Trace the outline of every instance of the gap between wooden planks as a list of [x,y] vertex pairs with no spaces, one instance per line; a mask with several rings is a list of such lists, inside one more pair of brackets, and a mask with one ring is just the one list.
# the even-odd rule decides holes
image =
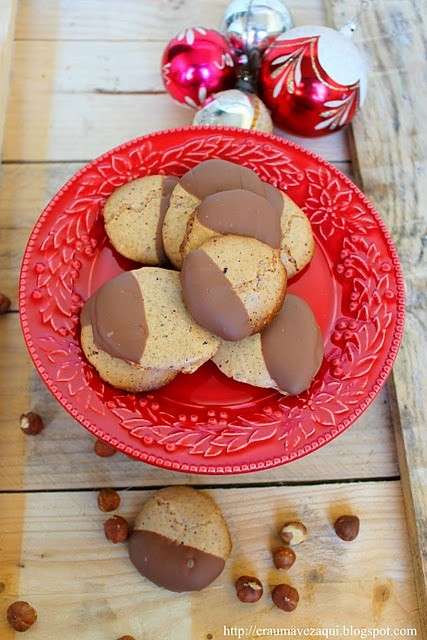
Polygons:
[[[390,382],[393,392],[394,423],[416,581],[423,632],[427,638],[427,439],[426,435],[427,393],[426,359],[427,347],[427,298],[425,288],[427,278],[426,241],[425,232],[427,220],[427,103],[424,90],[427,65],[425,54],[427,43],[427,16],[424,0],[378,0],[367,4],[359,15],[360,29],[358,40],[370,57],[372,70],[371,87],[366,104],[355,121],[353,143],[354,159],[364,190],[382,212],[396,242],[406,279],[407,299],[405,336]],[[359,7],[359,2],[344,0],[326,0],[333,22],[341,26]]]
[[[103,538],[102,524],[106,516],[97,509],[95,492],[27,494],[18,509],[15,495],[0,495],[0,524],[3,570],[6,577],[4,590],[0,595],[0,610],[17,597],[30,600],[39,612],[39,621],[30,632],[32,640],[104,640],[131,633],[138,640],[202,640],[211,634],[214,639],[223,637],[223,625],[248,627],[255,622],[260,627],[330,627],[343,624],[358,627],[407,627],[420,629],[399,481],[340,485],[216,490],[210,492],[220,505],[229,524],[234,548],[222,576],[202,593],[175,594],[159,589],[140,577],[129,562],[125,545],[113,546]],[[300,591],[300,604],[292,614],[285,614],[272,605],[269,594],[272,586],[284,580],[284,573],[273,568],[270,550],[279,543],[275,533],[285,520],[300,518],[308,526],[309,538],[296,549],[297,560],[285,579]],[[265,586],[265,595],[257,605],[240,605],[234,593],[233,582],[241,574],[257,575]],[[346,543],[337,538],[332,528],[333,519],[344,512],[357,513],[361,521],[360,536],[352,543]],[[119,512],[132,521],[150,491],[121,492],[122,504]],[[10,640],[4,621],[0,616],[0,638]],[[22,542],[16,544],[22,531]]]
[[[188,25],[188,15],[204,17],[202,22],[213,27],[217,26],[228,0],[213,3],[206,0],[194,4],[193,0],[182,0],[174,2],[137,2],[130,0],[120,4],[120,13],[114,0],[88,2],[44,2],[40,0],[29,0],[19,4],[16,33],[17,41],[4,147],[4,159],[8,161],[87,160],[128,139],[156,130],[192,124],[193,111],[177,105],[164,93],[159,72],[161,52],[165,42],[180,28]],[[277,132],[319,153],[328,160],[341,162],[349,159],[345,132],[339,132],[325,139],[305,140]],[[325,21],[321,0],[308,0],[302,4],[293,0],[289,4],[296,23]],[[137,41],[132,41],[137,32]]]
[[[372,405],[349,430],[327,446],[303,459],[270,471],[254,474],[222,477],[185,475],[155,468],[129,459],[120,453],[109,459],[100,459],[93,453],[93,438],[65,412],[47,390],[34,368],[26,351],[18,324],[17,314],[9,314],[1,319],[0,347],[0,404],[4,408],[0,415],[0,490],[42,490],[84,488],[108,486],[128,487],[183,483],[200,484],[217,484],[283,482],[317,482],[326,480],[392,477],[397,475],[397,466],[390,424],[390,415],[386,393],[382,392]],[[46,428],[38,437],[30,438],[20,432],[18,422],[20,414],[32,409],[39,413],[46,419]]]
[[[35,111],[36,116],[29,120],[30,124],[36,127],[39,127],[35,134],[33,138],[31,138],[30,143],[28,147],[25,146],[26,143],[23,141],[22,137],[17,136],[15,147],[22,149],[29,155],[26,156],[30,159],[48,159],[54,157],[57,152],[54,146],[50,148],[50,140],[48,140],[48,144],[45,148],[43,145],[45,144],[44,135],[46,133],[45,137],[49,137],[49,131],[47,130],[48,120],[44,119],[45,118],[44,111],[44,107],[50,107],[53,103],[56,109],[56,104],[52,98],[52,103],[40,101],[37,102],[37,108]],[[78,100],[71,105],[74,109],[76,107],[78,108],[82,106],[87,110],[82,109],[85,114],[89,114],[89,125],[93,127],[93,121],[90,120],[91,115],[90,111],[93,106],[101,103],[96,102],[92,99],[87,100]],[[36,25],[41,25],[42,22],[37,14],[41,7],[40,3],[32,2],[25,5],[26,11],[29,7],[33,12],[33,14],[29,16],[34,20]],[[106,124],[111,126],[111,122],[108,118],[113,111],[113,107],[117,107],[118,102],[109,102],[102,103],[108,105],[100,109],[101,113],[105,114],[105,119]],[[86,131],[79,119],[66,122],[70,128],[74,128],[74,133],[77,135],[84,136]],[[48,149],[49,153],[52,148],[53,150],[53,156],[43,156],[43,152],[39,157],[38,153],[40,153],[40,149]],[[64,135],[63,138],[60,138],[60,143],[65,145],[71,144],[68,139],[66,135]],[[51,136],[58,135],[61,133],[59,124],[58,128],[53,130],[50,134]],[[51,11],[47,17],[51,16],[52,11],[51,10],[52,7],[58,7],[57,3],[52,3],[47,11]],[[21,112],[21,116],[29,113],[25,109],[29,108],[24,104]],[[379,584],[379,594],[384,593],[388,593],[387,590],[383,591],[383,585]],[[73,155],[58,159],[67,159],[70,157],[81,158],[81,155]],[[122,126],[119,122],[113,120],[112,124],[119,127]],[[95,146],[91,155],[94,155],[99,152]],[[132,107],[141,106],[141,103],[135,102]],[[169,112],[162,111],[161,116],[164,121],[164,114]],[[15,158],[14,154],[16,150],[14,147],[11,158]],[[131,103],[122,100],[121,104],[129,104]],[[112,141],[106,146],[110,146],[115,143],[115,139],[114,142]],[[58,98],[58,104],[62,104],[61,102],[62,98]],[[69,2],[66,6],[68,8],[73,5]],[[46,23],[51,26],[52,21],[49,22],[49,18]],[[126,16],[127,21],[129,17],[129,11]],[[157,124],[154,120],[151,124],[154,125],[153,126]],[[46,22],[43,22],[44,27],[45,29]],[[174,119],[177,117],[174,111]],[[70,34],[71,38],[75,32]],[[136,127],[136,126],[140,127],[140,125],[134,125],[132,126]],[[96,24],[95,28],[98,28],[98,24]],[[65,28],[70,28],[68,24]],[[131,135],[135,135],[132,130]],[[78,4],[82,6],[82,2]],[[71,102],[69,99],[69,107]],[[30,144],[34,144],[33,148]],[[104,150],[104,146],[100,151]],[[76,6],[77,2],[73,4]],[[80,152],[80,145],[78,149]],[[74,149],[77,147],[70,147]],[[313,457],[309,460],[312,461]],[[54,637],[57,638],[58,634]],[[85,20],[87,17],[85,14]],[[18,156],[17,159],[21,159]],[[42,16],[45,18],[47,16]],[[77,127],[75,126],[77,122]],[[87,157],[86,155],[82,157]],[[81,432],[83,435],[85,433]],[[111,3],[108,4],[111,6]],[[116,26],[114,23],[114,27]],[[99,12],[98,17],[99,19]],[[64,112],[65,114],[65,107]],[[12,129],[13,132],[13,126]]]
[[[11,94],[6,121],[3,157],[5,161],[71,161],[90,160],[127,140],[159,130],[192,125],[194,112],[188,108],[178,105],[166,94],[145,94],[137,95],[127,94],[79,93],[75,94],[57,93],[33,93],[26,91],[21,95],[14,87],[14,78],[12,78]],[[320,139],[310,142],[298,140],[304,146],[333,162],[348,160],[345,133],[340,131],[328,140]],[[293,140],[298,138],[278,132],[283,137]]]

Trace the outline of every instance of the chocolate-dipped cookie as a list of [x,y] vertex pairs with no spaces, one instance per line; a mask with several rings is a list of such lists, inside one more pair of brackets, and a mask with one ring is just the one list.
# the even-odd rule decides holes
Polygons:
[[188,223],[196,208],[204,198],[218,192],[239,189],[250,191],[267,199],[280,214],[283,207],[280,191],[260,179],[255,172],[250,169],[231,162],[219,159],[212,159],[203,162],[184,174],[174,189],[170,200],[170,204],[163,223],[163,241],[165,250],[170,260],[177,268],[181,268],[182,263],[181,246],[185,236]]
[[181,254],[184,258],[191,251],[199,247],[212,237],[231,234],[254,238],[267,244],[276,249],[280,248],[282,239],[281,222],[279,213],[266,198],[249,191],[241,189],[236,189],[216,193],[206,197],[195,210],[187,225],[186,233],[181,248]]
[[200,590],[207,586],[220,575],[231,550],[231,540],[226,523],[219,508],[209,495],[184,486],[176,486],[160,490],[147,500],[137,518],[129,543],[129,554],[132,562],[140,573],[154,583],[171,591],[179,592]]
[[232,235],[213,237],[199,248],[189,253],[184,260],[181,273],[181,280],[185,305],[196,322],[212,333],[226,340],[240,340],[260,330],[271,321],[282,305],[286,290],[286,271],[280,259],[279,252],[268,245],[253,238]]
[[280,311],[269,326],[260,333],[249,337],[239,342],[223,342],[213,358],[214,362],[225,375],[239,381],[251,384],[258,387],[273,388],[286,395],[296,395],[308,388],[321,365],[323,357],[323,339],[318,325],[311,309],[305,301],[297,296],[288,294]]
[[191,317],[183,304],[178,272],[152,267],[146,267],[123,273],[103,285],[84,305],[81,316],[81,342],[84,353],[103,379],[116,387],[132,391],[144,391],[160,387],[170,381],[180,372],[190,373],[198,368],[214,354],[218,346],[219,340],[197,324]]
[[163,221],[168,207],[171,194],[178,180],[176,177],[153,175],[134,180],[116,189],[106,201],[103,212],[106,232],[112,244],[120,254],[138,262],[149,265],[162,265],[168,260],[163,247],[162,230]]

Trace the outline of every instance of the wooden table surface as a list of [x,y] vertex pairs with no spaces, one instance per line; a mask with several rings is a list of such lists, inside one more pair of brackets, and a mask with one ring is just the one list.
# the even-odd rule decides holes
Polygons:
[[[427,522],[425,437],[419,429],[427,395],[417,388],[421,355],[407,343],[391,388],[384,390],[350,430],[319,451],[292,464],[258,474],[217,478],[184,475],[156,469],[118,455],[106,460],[94,456],[92,438],[53,400],[36,374],[22,341],[17,310],[17,281],[23,249],[34,221],[51,196],[81,165],[119,142],[152,131],[191,123],[191,112],[176,105],[164,92],[159,73],[159,58],[166,41],[189,23],[217,27],[228,0],[3,0],[0,4],[0,124],[5,113],[0,194],[0,290],[12,299],[12,310],[0,319],[0,640],[16,638],[4,620],[6,607],[17,598],[31,601],[39,612],[39,622],[25,636],[34,640],[114,640],[127,633],[139,640],[195,640],[224,638],[224,626],[247,628],[246,638],[264,637],[249,626],[310,628],[335,626],[411,628],[426,634],[423,594]],[[216,497],[229,522],[235,545],[223,576],[202,593],[176,595],[156,588],[138,576],[128,561],[125,546],[111,546],[104,538],[102,524],[105,517],[96,507],[96,488],[110,486],[122,489],[122,514],[132,519],[153,488],[175,483],[188,483],[204,487]],[[381,107],[389,113],[393,103],[383,103],[382,88],[389,82],[391,94],[404,104],[398,78],[406,74],[405,59],[386,55],[383,48],[407,38],[401,46],[418,46],[411,60],[418,61],[422,37],[422,0],[373,0],[360,17],[359,42],[371,51],[370,99],[352,130],[316,140],[298,140],[351,176],[355,174],[383,210],[396,238],[402,230],[404,267],[418,248],[421,194],[415,202],[401,192],[405,215],[414,212],[412,235],[398,199],[390,209],[389,194],[402,175],[389,175],[376,156],[382,144],[394,149],[392,139],[402,129],[415,145],[418,135],[406,121],[395,126],[387,139],[380,137]],[[300,590],[301,603],[295,612],[287,615],[274,608],[268,596],[253,608],[240,605],[233,595],[232,578],[249,571],[271,586],[281,581],[269,555],[276,527],[284,519],[301,517],[311,532],[288,579]],[[297,24],[341,24],[360,8],[360,1],[286,0]],[[408,311],[421,348],[426,342],[421,311],[425,264],[421,254],[411,273],[414,313]],[[336,515],[348,510],[360,515],[362,532],[356,542],[347,545],[335,537],[331,525]],[[33,409],[44,417],[47,427],[38,437],[25,437],[19,430],[19,415]],[[398,151],[409,181],[411,151],[402,144]],[[418,157],[414,175],[425,175],[425,152]],[[7,72],[12,53],[12,75],[8,93]],[[399,420],[409,425],[407,431],[396,425]]]

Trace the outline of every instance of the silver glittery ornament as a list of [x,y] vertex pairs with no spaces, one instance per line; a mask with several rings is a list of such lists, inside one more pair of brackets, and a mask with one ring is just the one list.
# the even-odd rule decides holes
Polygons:
[[260,98],[252,93],[248,93],[235,89],[231,89],[216,94],[213,99],[197,112],[192,124],[201,125],[232,126],[247,129],[253,129],[270,133],[273,129],[272,121],[268,110]]
[[293,22],[290,12],[281,0],[232,0],[225,12],[221,29],[228,38],[234,50],[248,52],[253,49],[263,50],[268,47],[275,37],[293,27]]

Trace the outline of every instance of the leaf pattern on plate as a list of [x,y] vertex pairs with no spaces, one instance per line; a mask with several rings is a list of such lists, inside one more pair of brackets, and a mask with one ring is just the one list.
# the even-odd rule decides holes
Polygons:
[[[103,156],[83,169],[55,196],[36,225],[24,257],[20,291],[21,319],[27,345],[40,373],[55,395],[71,414],[98,437],[102,437],[128,454],[153,464],[184,471],[232,473],[267,468],[299,457],[330,440],[352,423],[377,393],[391,367],[399,345],[403,322],[403,283],[395,250],[380,218],[363,196],[339,171],[313,155],[273,136],[226,129],[220,134],[215,129],[201,128],[160,133],[127,143]],[[324,362],[310,389],[294,399],[273,393],[246,406],[200,407],[175,406],[160,394],[125,394],[104,383],[83,356],[79,341],[79,315],[84,296],[78,286],[83,273],[89,272],[105,240],[102,218],[102,209],[106,198],[118,187],[133,179],[155,173],[180,175],[206,158],[224,158],[254,169],[260,177],[286,191],[301,204],[310,218],[317,241],[329,255],[333,276],[342,288],[341,306],[326,345]]]

